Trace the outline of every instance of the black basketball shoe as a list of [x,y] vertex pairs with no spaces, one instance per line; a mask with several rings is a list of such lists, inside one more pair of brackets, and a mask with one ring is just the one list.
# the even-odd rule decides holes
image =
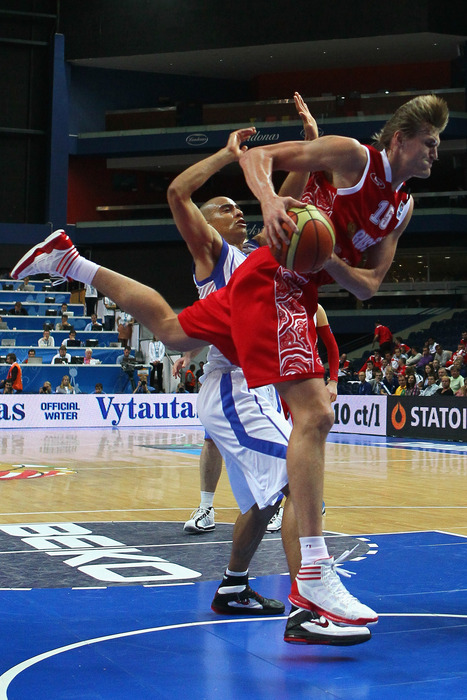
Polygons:
[[346,646],[359,644],[369,640],[371,637],[371,631],[365,626],[343,626],[337,625],[314,612],[292,606],[290,614],[288,618],[284,635],[284,641],[293,644],[305,644]]

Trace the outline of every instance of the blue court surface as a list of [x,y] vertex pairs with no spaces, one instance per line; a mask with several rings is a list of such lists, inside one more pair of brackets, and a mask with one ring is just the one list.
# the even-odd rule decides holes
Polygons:
[[[366,536],[377,548],[376,555],[346,563],[345,568],[358,574],[345,582],[349,590],[380,613],[380,622],[372,628],[372,640],[354,647],[299,646],[283,643],[285,617],[264,619],[220,617],[209,609],[217,583],[213,580],[180,580],[177,584],[149,586],[128,585],[91,588],[38,588],[0,591],[0,632],[2,643],[0,674],[0,700],[143,700],[183,698],[235,700],[239,698],[300,698],[363,700],[467,698],[467,614],[466,559],[467,538],[443,532],[415,532]],[[290,584],[286,575],[276,574],[255,579],[251,585],[263,594],[286,600]]]

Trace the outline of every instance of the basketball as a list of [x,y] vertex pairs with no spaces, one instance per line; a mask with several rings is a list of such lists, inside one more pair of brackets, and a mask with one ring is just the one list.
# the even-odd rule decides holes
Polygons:
[[289,238],[289,245],[283,243],[277,257],[279,263],[283,266],[300,274],[311,273],[319,271],[332,254],[335,242],[335,234],[334,227],[329,217],[323,212],[313,205],[308,205],[303,208],[292,208],[286,212],[297,226],[298,232],[293,232],[286,224],[282,225]]

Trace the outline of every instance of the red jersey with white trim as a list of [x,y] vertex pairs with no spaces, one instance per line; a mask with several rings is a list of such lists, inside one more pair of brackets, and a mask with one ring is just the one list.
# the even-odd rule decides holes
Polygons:
[[[315,172],[311,174],[300,201],[315,205],[330,217],[334,225],[336,233],[336,243],[334,251],[339,258],[353,267],[357,266],[365,250],[381,241],[395,229],[405,218],[409,210],[409,194],[402,190],[402,184],[397,190],[393,191],[391,182],[392,178],[391,168],[385,151],[381,152],[371,146],[363,146],[367,152],[367,164],[359,182],[351,188],[336,188],[326,180],[324,172]],[[314,281],[319,285],[331,283],[335,280],[324,270],[313,276]]]

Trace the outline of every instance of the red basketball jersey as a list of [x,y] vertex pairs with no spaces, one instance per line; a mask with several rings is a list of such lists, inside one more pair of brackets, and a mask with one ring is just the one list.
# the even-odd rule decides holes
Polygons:
[[[303,202],[313,204],[325,212],[332,219],[336,233],[335,253],[338,257],[353,267],[357,266],[365,250],[379,242],[394,230],[403,221],[409,210],[409,195],[400,187],[394,192],[391,183],[391,168],[385,151],[381,152],[370,146],[364,146],[368,154],[367,164],[361,179],[355,186],[348,188],[336,188],[327,181],[323,172],[312,173],[301,198]],[[334,281],[326,271],[315,274],[314,279],[318,285],[331,283]]]

